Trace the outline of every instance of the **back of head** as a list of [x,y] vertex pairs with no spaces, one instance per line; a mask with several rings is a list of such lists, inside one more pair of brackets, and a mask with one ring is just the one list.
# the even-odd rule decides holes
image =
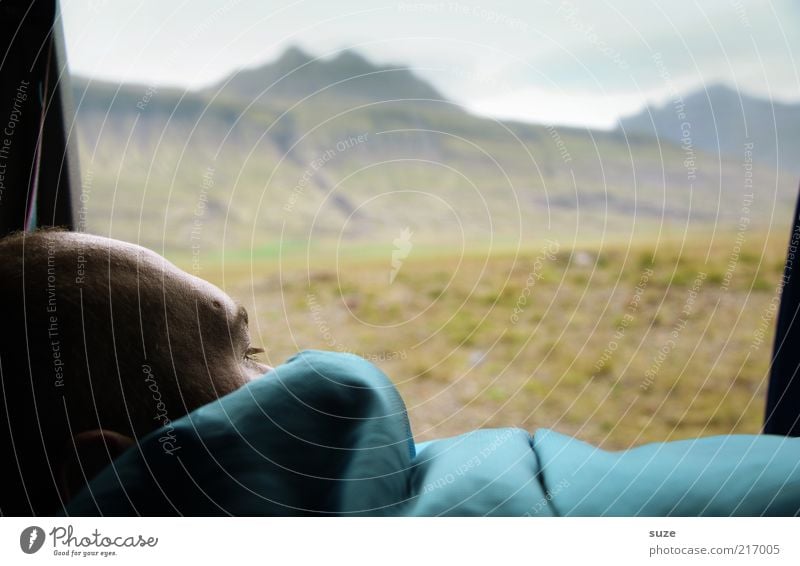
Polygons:
[[[159,332],[170,323],[180,325],[182,313],[159,284],[158,271],[137,259],[134,245],[122,250],[110,240],[51,229],[27,234],[16,234],[0,240],[0,309],[5,338],[0,341],[0,461],[5,462],[4,483],[0,489],[0,515],[36,515],[57,513],[63,503],[62,462],[77,457],[72,439],[79,433],[96,429],[113,430],[134,439],[161,426],[167,414],[174,419],[214,397],[213,392],[180,386],[176,374],[165,374],[164,368],[174,365],[167,332]],[[153,381],[151,364],[161,368],[158,382]],[[153,382],[164,413],[154,400]]]

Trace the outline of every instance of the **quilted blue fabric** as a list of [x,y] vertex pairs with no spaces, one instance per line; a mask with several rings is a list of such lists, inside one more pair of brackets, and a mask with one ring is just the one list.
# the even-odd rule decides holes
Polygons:
[[414,443],[404,403],[388,378],[374,365],[355,355],[307,350],[239,390],[197,410],[173,424],[174,447],[163,449],[164,430],[151,433],[97,476],[65,509],[68,515],[358,515],[459,516],[648,515],[797,515],[800,511],[800,440],[771,436],[726,436],[650,445],[621,452],[607,452],[549,430],[540,430],[533,436],[521,429],[485,429],[418,445]]

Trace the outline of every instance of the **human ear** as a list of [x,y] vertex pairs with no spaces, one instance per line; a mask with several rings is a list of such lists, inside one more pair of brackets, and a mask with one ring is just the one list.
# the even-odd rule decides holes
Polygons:
[[64,504],[73,497],[89,482],[114,460],[134,444],[132,438],[113,431],[101,429],[80,432],[69,440],[69,445],[65,448],[63,461],[61,462],[57,480],[60,493]]

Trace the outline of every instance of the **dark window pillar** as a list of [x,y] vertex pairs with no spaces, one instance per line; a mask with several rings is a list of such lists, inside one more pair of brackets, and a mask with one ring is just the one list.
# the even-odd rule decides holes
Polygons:
[[79,186],[74,124],[63,34],[57,0],[5,0],[0,3],[0,235],[37,226],[62,226],[73,229],[75,216],[72,194]]

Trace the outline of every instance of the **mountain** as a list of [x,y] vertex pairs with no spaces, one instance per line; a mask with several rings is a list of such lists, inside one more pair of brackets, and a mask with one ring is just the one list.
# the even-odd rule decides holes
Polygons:
[[696,148],[712,153],[720,152],[734,159],[742,159],[745,143],[752,143],[754,159],[779,169],[800,172],[800,104],[781,103],[753,97],[721,85],[714,85],[705,90],[698,91],[656,107],[647,108],[639,113],[621,120],[621,126],[625,131],[654,136],[680,144],[686,139]]
[[284,104],[296,102],[305,97],[317,97],[331,100],[356,102],[391,99],[422,99],[443,100],[442,94],[405,68],[393,66],[376,66],[353,50],[344,50],[331,59],[314,58],[295,46],[286,50],[282,56],[274,62],[257,68],[238,71],[205,90],[206,94],[250,102],[254,100],[266,99]]
[[[152,88],[145,85],[100,83],[77,77],[73,82],[87,227],[95,232],[200,257],[205,250],[298,247],[310,242],[367,244],[388,247],[402,234],[413,234],[413,244],[452,245],[466,250],[489,245],[511,246],[548,237],[566,242],[676,235],[695,230],[735,231],[742,211],[742,155],[696,151],[689,168],[685,148],[647,132],[597,131],[497,121],[469,114],[405,68],[375,65],[352,51],[317,61],[298,49],[291,49],[273,62],[234,74],[210,88],[197,91]],[[796,182],[795,176],[768,165],[755,165],[754,184],[762,196],[751,205],[751,228],[770,225],[774,203],[781,212],[794,206]],[[693,116],[697,128],[702,117]]]

